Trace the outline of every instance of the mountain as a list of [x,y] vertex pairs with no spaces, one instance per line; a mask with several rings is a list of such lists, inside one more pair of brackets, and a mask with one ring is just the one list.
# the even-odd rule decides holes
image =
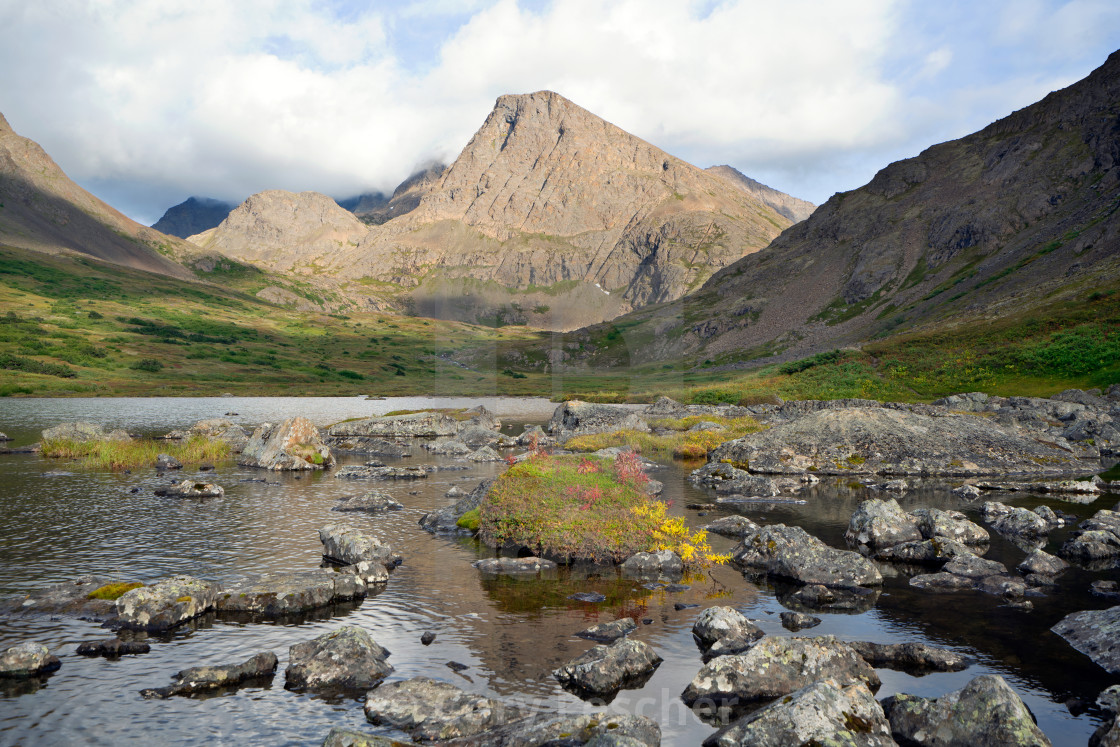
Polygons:
[[764,203],[794,223],[804,220],[810,216],[817,206],[807,201],[786,194],[761,183],[745,175],[733,167],[726,165],[709,167],[706,171],[726,179],[755,196]]
[[237,205],[216,199],[192,196],[183,202],[168,209],[152,228],[166,234],[184,239],[193,235],[217,226]]
[[1120,275],[1120,60],[1119,51],[1085,79],[964,138],[932,146],[915,157],[890,164],[860,189],[834,195],[807,219],[786,230],[765,249],[749,255],[715,274],[702,288],[672,304],[639,312],[577,335],[604,352],[611,329],[626,328],[630,362],[676,358],[723,363],[743,363],[796,358],[901,331],[958,325],[958,334],[972,322],[1019,315],[1043,304],[1114,292]]
[[134,222],[74,183],[37,143],[16,134],[0,114],[0,244],[54,254],[76,252],[107,262],[183,279],[194,279],[191,272],[165,255],[176,256],[194,251],[190,244]]
[[397,215],[369,229],[354,248],[343,242],[329,254],[320,245],[303,247],[298,237],[274,231],[275,225],[225,222],[204,238],[203,245],[252,263],[269,250],[270,269],[294,272],[315,255],[315,282],[334,287],[360,305],[389,303],[422,315],[492,324],[525,323],[552,329],[568,329],[614,317],[639,306],[671,300],[698,286],[715,271],[764,246],[791,221],[743,188],[673,157],[550,91],[500,97],[484,123],[450,167],[431,169],[398,190],[388,206],[400,205]]
[[360,216],[368,214],[383,208],[389,201],[389,197],[379,191],[366,193],[348,198],[338,199],[336,201],[339,206],[356,215]]

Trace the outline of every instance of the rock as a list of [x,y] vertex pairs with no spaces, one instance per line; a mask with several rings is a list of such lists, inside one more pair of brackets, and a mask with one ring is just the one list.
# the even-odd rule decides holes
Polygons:
[[995,575],[1006,576],[1008,572],[1006,566],[996,561],[983,558],[973,555],[962,555],[953,559],[944,565],[942,571],[971,579],[980,579]]
[[612,695],[622,688],[640,686],[656,669],[662,661],[649,645],[637,640],[625,639],[609,645],[598,645],[553,672],[554,676],[564,687],[573,691],[582,697]]
[[0,614],[13,615],[28,614],[67,615],[99,622],[114,619],[117,613],[115,599],[96,598],[106,587],[131,588],[141,584],[135,580],[86,575],[25,595],[0,599]]
[[460,423],[445,413],[430,411],[421,412],[377,417],[343,422],[332,425],[328,430],[328,436],[332,438],[350,437],[413,438],[417,437],[430,438],[452,436],[458,432]]
[[333,507],[332,511],[346,512],[351,511],[361,511],[375,513],[391,510],[401,510],[404,506],[387,494],[379,491],[370,491],[362,494],[346,497]]
[[698,617],[692,628],[693,639],[702,652],[707,652],[717,641],[730,636],[744,638],[751,642],[763,638],[764,632],[736,609],[726,606],[715,606],[704,610]]
[[722,517],[704,526],[703,529],[713,533],[735,538],[741,538],[760,529],[759,525],[748,518],[740,515],[731,515]]
[[754,475],[729,463],[710,461],[702,467],[690,473],[689,479],[692,483],[712,488],[719,494],[732,494],[756,497],[771,497],[779,495],[779,488],[773,479],[759,475]]
[[451,498],[459,498],[464,497],[468,495],[467,491],[464,491],[461,487],[457,486],[452,486],[444,495]]
[[630,617],[625,617],[614,621],[598,624],[576,633],[578,637],[602,643],[611,643],[637,629],[637,623]]
[[367,593],[365,581],[354,574],[338,573],[327,569],[289,573],[272,574],[233,585],[218,594],[215,606],[219,612],[240,613],[269,618],[295,615],[342,601],[365,597]]
[[553,438],[547,435],[542,427],[538,425],[534,425],[526,427],[517,439],[517,446],[528,447],[533,445],[544,446],[552,445],[555,441]]
[[606,601],[606,596],[597,592],[578,592],[566,597],[569,599],[581,602],[597,604]]
[[709,462],[747,463],[754,474],[800,474],[811,470],[819,474],[955,475],[1004,474],[1010,472],[1038,474],[1070,473],[1077,470],[1080,460],[1076,454],[1032,437],[1031,433],[997,424],[990,419],[929,408],[927,414],[910,408],[879,406],[836,407],[811,411],[772,425],[767,429],[723,444],[711,452]]
[[817,584],[839,588],[882,584],[882,577],[878,570],[870,561],[855,552],[833,549],[800,528],[777,524],[764,527],[759,531],[746,537],[733,552],[732,562],[740,569],[763,572],[770,576],[790,579],[803,584]]
[[1028,708],[1000,675],[984,675],[974,679],[961,689],[935,699],[903,694],[887,697],[882,704],[895,739],[905,744],[934,745],[975,745],[979,747],[1048,747],[1051,743],[1036,725]]
[[377,466],[363,466],[349,465],[336,470],[334,475],[335,479],[381,479],[388,480],[393,479],[404,480],[423,479],[427,478],[432,470],[427,467],[399,467]]
[[1079,525],[1080,531],[1068,539],[1058,552],[1064,557],[1086,561],[1120,556],[1120,511],[1100,510],[1092,517]]
[[242,452],[250,438],[250,434],[243,428],[224,418],[198,420],[187,432],[187,436],[198,436],[211,440],[223,441],[229,444],[233,452],[238,453]]
[[966,501],[971,501],[977,499],[981,494],[980,489],[974,485],[969,484],[965,484],[951,490],[951,493]]
[[179,574],[151,585],[130,590],[116,600],[117,625],[124,628],[146,630],[150,632],[162,632],[175,627],[203,614],[213,608],[221,588],[218,584]]
[[106,440],[106,435],[101,426],[84,421],[62,423],[43,430],[41,436],[44,441],[70,441],[81,442]]
[[493,575],[535,575],[545,572],[556,572],[557,564],[553,561],[539,557],[507,558],[489,558],[476,561],[471,565],[483,573]]
[[9,442],[13,440],[13,439],[2,432],[0,432],[0,442]]
[[333,631],[325,633],[312,640],[293,645],[289,650],[289,662],[285,675],[286,689],[335,690],[370,690],[394,669],[386,660],[390,653],[375,642],[364,629],[352,626],[346,626]]
[[1057,575],[1069,567],[1068,563],[1060,558],[1038,549],[1022,561],[1016,568],[1024,574],[1037,574],[1051,576]]
[[795,632],[805,629],[816,627],[822,622],[821,618],[804,613],[789,611],[784,611],[780,613],[781,625],[786,629]]
[[[745,629],[740,631],[732,632],[727,635],[716,640],[702,655],[702,660],[706,662],[716,657],[743,653],[750,649],[761,637],[761,630],[756,631]],[[692,608],[698,605],[684,605]]]
[[224,495],[224,489],[217,484],[184,480],[169,487],[157,488],[153,493],[158,496],[182,498],[203,498],[220,497]]
[[1120,598],[1120,583],[1115,580],[1095,580],[1090,585],[1090,593],[1095,596],[1100,596],[1106,598]]
[[704,741],[704,747],[783,747],[787,745],[844,745],[854,747],[895,747],[883,710],[865,683],[824,679],[813,682],[783,698],[761,708]]
[[896,500],[892,498],[887,500],[873,499],[863,501],[851,516],[845,538],[851,544],[865,545],[873,549],[891,546],[906,542],[916,541],[922,539],[922,534],[915,519],[903,512]]
[[942,538],[962,543],[967,545],[988,543],[990,539],[989,535],[983,528],[967,519],[963,513],[955,511],[947,511],[931,508],[922,508],[914,511],[910,514],[914,519],[924,539]]
[[421,635],[421,641],[422,645],[427,646],[436,640],[436,633],[429,631],[427,631]]
[[447,438],[438,440],[424,444],[423,448],[434,454],[450,456],[465,456],[471,453],[471,449],[464,443],[456,439]]
[[162,453],[157,455],[155,467],[158,470],[175,470],[182,469],[183,465],[181,461],[170,455]]
[[1112,675],[1120,675],[1120,605],[1108,609],[1077,612],[1068,615],[1050,629],[1066,640],[1071,646],[1089,657]]
[[975,579],[943,572],[931,574],[925,574],[914,576],[909,580],[909,585],[918,588],[930,590],[940,590],[951,591],[974,588],[976,583]]
[[[372,587],[386,584],[389,578],[388,569],[382,561],[362,561],[355,564],[333,568],[337,574],[354,574],[367,586],[367,594]],[[399,556],[394,556],[394,566],[398,561]],[[337,587],[340,582],[336,582]]]
[[452,505],[427,513],[419,520],[419,524],[425,529],[431,532],[448,532],[455,533],[462,532],[469,533],[469,531],[459,527],[457,523],[463,515],[479,507],[482,501],[486,496],[494,482],[494,478],[481,481],[467,497],[462,498]]
[[672,581],[678,580],[683,576],[684,566],[683,562],[677,554],[671,551],[664,550],[656,552],[639,552],[626,559],[621,565],[621,572],[625,577],[639,579],[664,579]]
[[968,658],[952,651],[918,642],[891,644],[885,644],[862,641],[847,642],[867,663],[876,668],[884,668],[901,671],[918,676],[930,672],[953,672],[965,670],[971,662]]
[[474,462],[497,462],[504,461],[504,458],[488,446],[484,446],[467,455],[466,460]]
[[399,564],[400,556],[394,552],[390,546],[351,527],[336,525],[329,525],[319,529],[319,536],[323,546],[323,557],[344,565],[351,565],[363,562],[377,562],[383,564],[389,570]]
[[85,656],[100,656],[108,658],[116,658],[123,655],[144,654],[150,652],[150,644],[142,641],[125,641],[115,637],[114,638],[86,641],[79,643],[76,653]]
[[[1019,507],[1014,507],[996,502],[985,502],[982,509],[985,518],[991,522],[993,528],[1003,536],[1032,538],[1045,536],[1051,529],[1064,523],[1059,519],[1043,515],[1036,511],[1032,511]],[[1054,516],[1051,510],[1049,516]]]
[[635,430],[645,432],[651,430],[643,418],[631,407],[616,405],[589,403],[576,400],[570,400],[558,406],[546,428],[560,443],[578,435],[585,435],[623,430]]
[[0,656],[0,678],[25,678],[56,671],[61,667],[61,661],[57,656],[51,655],[47,646],[34,642],[24,642],[6,649]]
[[1111,717],[1100,726],[1090,738],[1088,747],[1117,747],[1120,743],[1120,685],[1114,685],[1101,692],[1096,702],[1107,715]]
[[833,637],[804,638],[770,637],[763,638],[744,654],[721,656],[704,665],[682,694],[683,701],[690,706],[701,700],[710,703],[735,701],[740,704],[787,695],[822,679],[832,678],[840,682],[863,682],[873,690],[879,687],[880,681],[873,668],[849,646]]
[[661,732],[657,722],[642,716],[599,712],[588,715],[533,716],[471,736],[442,742],[449,747],[574,747],[579,744],[588,747],[658,747],[661,743]]
[[339,437],[328,435],[324,437],[324,442],[333,450],[357,453],[367,455],[400,458],[412,457],[412,448],[408,444],[376,437],[346,436]]
[[335,461],[328,446],[323,442],[319,431],[307,418],[297,417],[288,419],[275,426],[266,423],[257,428],[244,448],[238,463],[244,466],[259,467],[271,470],[302,470],[323,469],[334,465]]
[[486,446],[492,446],[498,443],[499,439],[499,434],[492,429],[476,425],[469,425],[460,429],[455,438],[460,442],[473,449]]
[[908,542],[889,547],[883,548],[876,552],[874,557],[879,560],[908,563],[923,563],[942,564],[955,558],[975,554],[968,546],[958,542],[941,538],[935,538],[913,542]]
[[369,734],[341,727],[333,727],[324,740],[321,747],[402,747],[411,743],[403,743],[399,740],[381,736]]
[[195,667],[180,671],[173,676],[174,683],[168,687],[142,690],[141,695],[145,698],[165,698],[177,695],[189,695],[223,688],[240,686],[245,681],[271,679],[274,674],[278,664],[277,656],[270,651],[257,654],[241,664]]
[[442,742],[460,737],[474,735],[515,720],[522,715],[518,710],[494,699],[466,692],[453,685],[424,677],[416,677],[411,679],[389,683],[367,694],[364,707],[365,716],[371,723],[390,726],[408,733],[416,740]]

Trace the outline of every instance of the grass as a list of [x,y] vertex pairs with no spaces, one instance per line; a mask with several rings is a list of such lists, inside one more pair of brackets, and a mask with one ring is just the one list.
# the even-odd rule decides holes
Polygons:
[[64,439],[44,440],[41,444],[41,454],[45,457],[81,460],[81,465],[86,468],[117,471],[155,465],[159,454],[168,454],[186,465],[219,462],[230,458],[231,451],[228,443],[194,436],[184,443],[167,442],[144,439],[128,441],[76,441]]
[[[650,421],[651,428],[668,429],[675,432],[664,435],[628,430],[578,436],[570,439],[564,444],[566,448],[577,451],[593,451],[614,446],[627,446],[650,458],[665,461],[671,458],[685,461],[705,459],[708,452],[725,442],[761,430],[761,425],[751,417],[733,418],[706,416],[690,416],[679,419],[657,419]],[[689,431],[690,428],[703,421],[712,422],[724,426],[727,430],[699,431]]]

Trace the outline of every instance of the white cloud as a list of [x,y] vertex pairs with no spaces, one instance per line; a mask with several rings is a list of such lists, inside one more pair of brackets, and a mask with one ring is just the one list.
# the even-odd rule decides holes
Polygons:
[[0,66],[7,72],[0,107],[17,131],[39,141],[74,178],[124,200],[116,205],[147,223],[188,193],[239,199],[263,188],[313,189],[341,196],[368,188],[391,189],[417,164],[432,157],[454,158],[500,95],[550,88],[633,133],[699,165],[728,162],[785,190],[814,200],[857,186],[892,158],[981,126],[1054,83],[1065,84],[1089,71],[1120,39],[1120,17],[1109,0],[1002,2],[980,11],[962,1],[927,5],[910,0],[788,0],[784,3],[554,0],[550,3],[485,0],[344,5],[313,0],[79,0],[38,3],[0,0]]

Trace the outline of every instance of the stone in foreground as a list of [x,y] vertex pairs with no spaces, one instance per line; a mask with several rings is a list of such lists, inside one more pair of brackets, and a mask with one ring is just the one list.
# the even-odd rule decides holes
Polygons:
[[285,674],[286,688],[296,690],[367,690],[374,687],[394,669],[386,660],[390,653],[374,641],[365,630],[350,625],[319,636],[312,640],[291,646],[289,652],[289,663]]
[[328,468],[335,463],[329,448],[322,440],[319,430],[306,417],[289,418],[278,425],[263,424],[255,430],[242,452],[239,463],[244,466],[259,467],[271,470],[311,470]]
[[703,666],[682,694],[682,699],[690,706],[699,701],[715,703],[735,701],[742,703],[784,696],[822,679],[832,678],[840,682],[862,682],[872,689],[878,689],[881,681],[874,670],[853,648],[831,636],[814,638],[765,637],[745,653],[718,657]]
[[552,673],[560,683],[582,697],[591,696],[609,696],[624,688],[642,684],[655,670],[663,660],[644,642],[626,639],[607,646],[599,644]]
[[814,682],[758,710],[704,741],[704,747],[785,747],[789,745],[841,745],[853,747],[892,747],[896,745],[890,734],[890,728],[882,709],[865,682],[840,683],[830,678]]
[[173,676],[174,681],[172,685],[162,688],[146,689],[139,692],[145,699],[166,698],[176,695],[189,695],[218,689],[238,686],[250,680],[261,680],[273,677],[279,661],[273,652],[261,652],[241,664],[212,666],[194,667],[179,672]]
[[466,692],[451,684],[424,677],[418,677],[387,684],[369,693],[366,697],[364,709],[366,717],[371,723],[391,726],[406,732],[419,741],[442,741],[477,734],[517,719],[522,715],[517,709],[507,706],[498,700]]
[[1052,744],[1037,726],[1028,708],[1001,676],[984,675],[974,679],[963,688],[936,699],[900,694],[884,699],[883,704],[894,738],[901,743],[937,747],[955,745],[969,745],[977,747],[1048,747]]
[[1050,629],[1060,636],[1076,649],[1089,657],[1112,675],[1120,675],[1120,605],[1104,610],[1083,611],[1068,615]]
[[47,646],[34,642],[25,642],[6,649],[0,656],[0,678],[25,678],[58,670],[61,666],[61,661],[57,656],[51,655]]
[[831,548],[799,527],[776,524],[763,527],[760,531],[746,537],[733,553],[732,562],[740,569],[763,572],[770,576],[789,579],[804,584],[818,584],[830,587],[846,588],[882,584],[882,576],[874,564],[856,552]]
[[162,632],[178,626],[212,609],[221,589],[220,585],[184,575],[178,575],[158,582],[150,586],[137,588],[127,592],[116,601],[117,625],[122,628],[146,630],[150,632]]

